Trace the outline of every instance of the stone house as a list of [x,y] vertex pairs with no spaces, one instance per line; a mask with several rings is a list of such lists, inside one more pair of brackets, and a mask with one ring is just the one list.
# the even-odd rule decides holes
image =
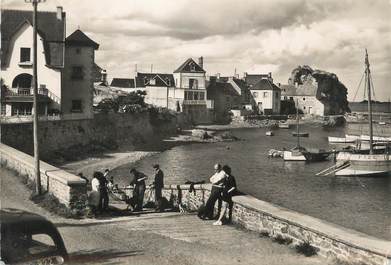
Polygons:
[[[38,94],[38,113],[42,115],[61,112],[64,118],[69,117],[92,118],[93,82],[91,75],[94,64],[94,54],[99,45],[90,39],[78,29],[66,38],[66,16],[61,7],[57,7],[56,12],[39,12],[37,29],[38,33],[37,48]],[[3,9],[1,13],[1,70],[2,74],[1,105],[1,115],[6,117],[17,116],[29,117],[32,113],[33,99],[32,79],[33,69],[33,41],[32,12],[28,11]]]
[[241,79],[233,77],[227,77],[211,76],[207,87],[208,95],[208,99],[213,100],[214,104],[214,117],[215,121],[222,122],[227,121],[230,115],[229,113],[233,110],[241,110],[245,109],[245,105],[250,102],[250,94],[246,83]]
[[273,83],[272,77],[270,72],[268,75],[255,75],[251,77],[251,79],[245,77],[246,82],[250,91],[252,97],[251,101],[255,109],[257,109],[259,114],[271,115],[276,114],[280,114],[281,106],[281,91],[279,87]]
[[281,85],[281,100],[288,101],[293,101],[296,107],[300,110],[305,114],[316,115],[321,116],[325,115],[325,108],[324,104],[319,99],[320,95],[320,91],[317,85],[316,80],[312,79],[309,83],[309,81],[299,85],[298,83],[294,84]]

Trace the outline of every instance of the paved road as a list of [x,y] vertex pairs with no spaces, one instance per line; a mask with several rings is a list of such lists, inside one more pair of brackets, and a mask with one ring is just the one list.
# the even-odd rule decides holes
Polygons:
[[293,265],[326,264],[326,260],[316,257],[309,258],[296,254],[294,250],[273,242],[269,239],[260,237],[255,233],[246,232],[231,226],[214,227],[210,221],[201,221],[196,216],[176,213],[155,213],[136,216],[95,219],[71,220],[54,216],[32,203],[28,198],[29,194],[27,190],[12,173],[0,167],[1,185],[1,203],[3,208],[10,207],[28,210],[44,215],[55,223],[63,237],[72,260],[72,264],[176,264],[184,265],[189,264],[238,264]]

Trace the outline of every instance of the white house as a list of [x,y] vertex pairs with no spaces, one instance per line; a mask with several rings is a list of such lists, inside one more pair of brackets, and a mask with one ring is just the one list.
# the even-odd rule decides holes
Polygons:
[[[99,46],[79,30],[75,32],[66,39],[66,16],[61,7],[58,7],[56,12],[39,12],[37,29],[38,33],[37,48],[38,96],[38,113],[41,115],[60,112],[64,114],[77,114],[81,117],[92,118],[92,105],[93,85],[90,73],[94,63],[94,52]],[[32,114],[33,98],[32,84],[33,40],[32,12],[19,10],[1,10],[1,76],[2,80],[1,99],[1,116],[28,116]]]
[[187,59],[179,68],[174,71],[175,89],[170,92],[169,97],[175,101],[175,105],[180,105],[182,111],[191,115],[192,119],[197,122],[207,122],[211,121],[213,106],[213,101],[207,99],[206,80],[206,73],[203,67],[203,57],[200,56],[198,64],[191,58]]
[[281,108],[280,104],[281,92],[280,88],[273,83],[273,79],[271,78],[271,74],[265,75],[260,78],[259,81],[254,84],[249,86],[249,88],[252,98],[253,105],[257,108],[259,113],[268,115],[275,114],[280,114],[280,108]]

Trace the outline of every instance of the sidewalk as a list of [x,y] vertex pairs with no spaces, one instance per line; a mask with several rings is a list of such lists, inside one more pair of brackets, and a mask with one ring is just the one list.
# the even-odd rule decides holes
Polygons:
[[135,216],[94,219],[73,220],[61,218],[51,215],[28,200],[28,191],[10,172],[0,167],[1,185],[1,197],[2,207],[16,207],[44,215],[55,223],[63,237],[73,264],[176,264],[180,265],[191,264],[233,264],[298,265],[327,264],[327,260],[319,257],[308,258],[297,254],[293,249],[273,242],[268,238],[262,238],[258,234],[245,231],[232,226],[213,226],[211,221],[202,221],[194,215],[175,213],[154,213]]

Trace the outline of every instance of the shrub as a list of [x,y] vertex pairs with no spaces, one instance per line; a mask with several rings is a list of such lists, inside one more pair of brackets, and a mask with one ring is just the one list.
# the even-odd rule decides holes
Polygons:
[[319,249],[311,245],[309,241],[304,241],[297,245],[296,248],[297,252],[306,256],[307,257],[313,256],[316,255],[319,250]]
[[292,239],[288,237],[284,237],[279,234],[278,236],[277,234],[277,236],[273,238],[273,242],[274,241],[280,244],[287,245],[291,244],[292,243]]

